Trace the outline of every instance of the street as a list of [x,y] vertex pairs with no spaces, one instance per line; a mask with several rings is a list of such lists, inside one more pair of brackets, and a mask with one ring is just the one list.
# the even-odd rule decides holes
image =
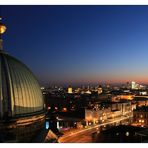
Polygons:
[[122,116],[124,117],[119,117],[115,119],[113,119],[104,123],[98,125],[94,125],[84,129],[84,128],[79,130],[79,131],[69,133],[64,135],[57,140],[61,143],[91,143],[92,141],[92,133],[94,133],[98,131],[99,131],[99,127],[100,127],[113,124],[114,123],[122,121],[131,118],[128,116]]

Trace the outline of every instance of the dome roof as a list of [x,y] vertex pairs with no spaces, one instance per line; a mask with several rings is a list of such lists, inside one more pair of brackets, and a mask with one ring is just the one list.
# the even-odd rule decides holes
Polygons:
[[7,116],[7,117],[11,117],[26,116],[29,114],[35,114],[40,112],[43,111],[44,107],[44,103],[40,87],[35,77],[31,71],[21,62],[15,58],[7,54],[3,51],[0,51],[0,118],[2,119]]

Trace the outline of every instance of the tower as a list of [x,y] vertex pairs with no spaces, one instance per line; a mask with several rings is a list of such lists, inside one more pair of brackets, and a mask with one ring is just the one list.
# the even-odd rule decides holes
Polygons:
[[2,34],[6,31],[6,27],[1,21],[0,24],[0,142],[31,142],[31,141],[38,133],[38,132],[42,130],[44,126],[45,115],[44,102],[39,84],[35,76],[34,75],[27,66],[20,61],[14,57],[6,53],[3,49],[3,45]]
[[68,89],[68,93],[71,94],[72,94],[72,86],[69,86]]
[[4,49],[3,48],[3,45],[2,34],[4,34],[6,30],[6,26],[1,22],[2,20],[1,15],[0,17],[0,50]]
[[134,89],[136,88],[136,82],[132,81],[131,84],[131,88]]

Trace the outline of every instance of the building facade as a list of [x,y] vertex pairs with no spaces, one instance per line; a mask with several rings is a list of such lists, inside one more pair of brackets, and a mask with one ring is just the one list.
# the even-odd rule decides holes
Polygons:
[[134,110],[133,113],[133,124],[137,126],[148,127],[148,107],[146,106],[142,106],[144,107],[139,107]]

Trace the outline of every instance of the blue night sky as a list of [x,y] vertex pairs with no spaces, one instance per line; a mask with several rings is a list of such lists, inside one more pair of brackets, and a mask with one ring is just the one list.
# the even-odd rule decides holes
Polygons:
[[105,82],[110,83],[118,83],[130,81],[134,81],[142,83],[148,83],[148,6],[1,6],[3,21],[7,27],[7,32],[3,35],[4,43],[4,48],[7,52],[16,57],[26,64],[33,72],[37,77],[41,84],[49,83],[62,84],[103,83]]

